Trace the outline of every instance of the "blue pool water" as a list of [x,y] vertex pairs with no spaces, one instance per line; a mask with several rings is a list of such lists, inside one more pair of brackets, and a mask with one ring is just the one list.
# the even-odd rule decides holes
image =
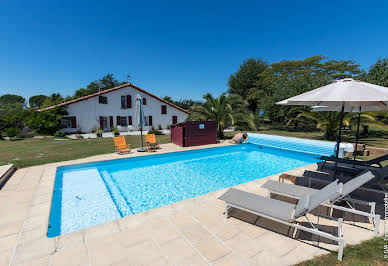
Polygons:
[[318,158],[310,154],[283,150],[250,144],[240,145],[156,155],[60,167],[57,170],[52,203],[48,236],[52,237],[71,232],[94,225],[111,221],[118,218],[141,212],[211,192],[317,162]]

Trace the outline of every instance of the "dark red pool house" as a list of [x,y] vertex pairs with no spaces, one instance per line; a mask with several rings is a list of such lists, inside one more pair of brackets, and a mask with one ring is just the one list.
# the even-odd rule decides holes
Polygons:
[[185,147],[202,145],[211,144],[217,144],[217,121],[189,121],[187,122],[179,123],[171,126],[171,142],[180,146]]

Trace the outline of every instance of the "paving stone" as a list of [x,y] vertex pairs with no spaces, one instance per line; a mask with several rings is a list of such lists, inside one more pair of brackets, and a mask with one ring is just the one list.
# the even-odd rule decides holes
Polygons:
[[207,238],[202,240],[194,246],[199,250],[199,251],[207,260],[207,261],[211,263],[220,258],[227,255],[227,254],[231,252],[231,250],[218,240],[214,237],[209,237]]
[[89,259],[87,247],[83,245],[78,245],[80,246],[75,246],[66,248],[59,251],[51,255],[51,266],[64,266],[71,265],[84,266],[82,265],[88,266],[89,264]]

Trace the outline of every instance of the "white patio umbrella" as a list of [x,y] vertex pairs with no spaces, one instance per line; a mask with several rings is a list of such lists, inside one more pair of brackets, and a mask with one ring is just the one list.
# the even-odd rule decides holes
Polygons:
[[142,98],[139,94],[137,94],[136,99],[136,111],[135,115],[136,117],[136,126],[139,127],[140,127],[141,135],[141,148],[140,148],[136,151],[140,152],[144,152],[145,151],[143,143],[142,127],[146,125],[145,121],[143,109]]
[[[343,117],[345,111],[352,112],[353,110],[364,111],[371,111],[388,110],[388,88],[348,78],[346,79],[336,80],[330,84],[279,102],[276,104],[289,105],[305,105],[310,106],[319,111],[340,111],[341,115],[339,131],[337,142],[336,156],[338,159],[339,149],[339,144],[341,140]],[[337,168],[337,160],[335,165]]]

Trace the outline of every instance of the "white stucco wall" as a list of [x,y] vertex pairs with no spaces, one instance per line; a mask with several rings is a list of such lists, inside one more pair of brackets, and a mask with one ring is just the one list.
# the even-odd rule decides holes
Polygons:
[[[136,106],[136,96],[137,94],[146,99],[146,105],[144,105],[144,113],[148,122],[148,116],[152,116],[153,124],[156,130],[160,124],[163,129],[165,129],[172,124],[172,116],[177,116],[177,123],[184,122],[188,115],[188,114],[177,109],[161,101],[130,86],[129,86],[101,95],[107,97],[108,104],[99,104],[99,96],[94,97],[71,104],[67,105],[68,116],[76,116],[77,129],[71,128],[65,128],[61,130],[70,133],[79,130],[83,132],[91,132],[93,127],[100,127],[99,117],[102,116],[108,117],[108,126],[109,124],[109,116],[113,116],[113,127],[117,126],[116,116],[132,116],[133,124],[133,128],[136,130],[135,124],[136,120],[135,114]],[[126,95],[132,95],[132,108],[122,109],[121,106],[121,97]],[[167,105],[167,114],[161,114],[161,105]],[[144,127],[144,129],[148,129],[151,127]]]

